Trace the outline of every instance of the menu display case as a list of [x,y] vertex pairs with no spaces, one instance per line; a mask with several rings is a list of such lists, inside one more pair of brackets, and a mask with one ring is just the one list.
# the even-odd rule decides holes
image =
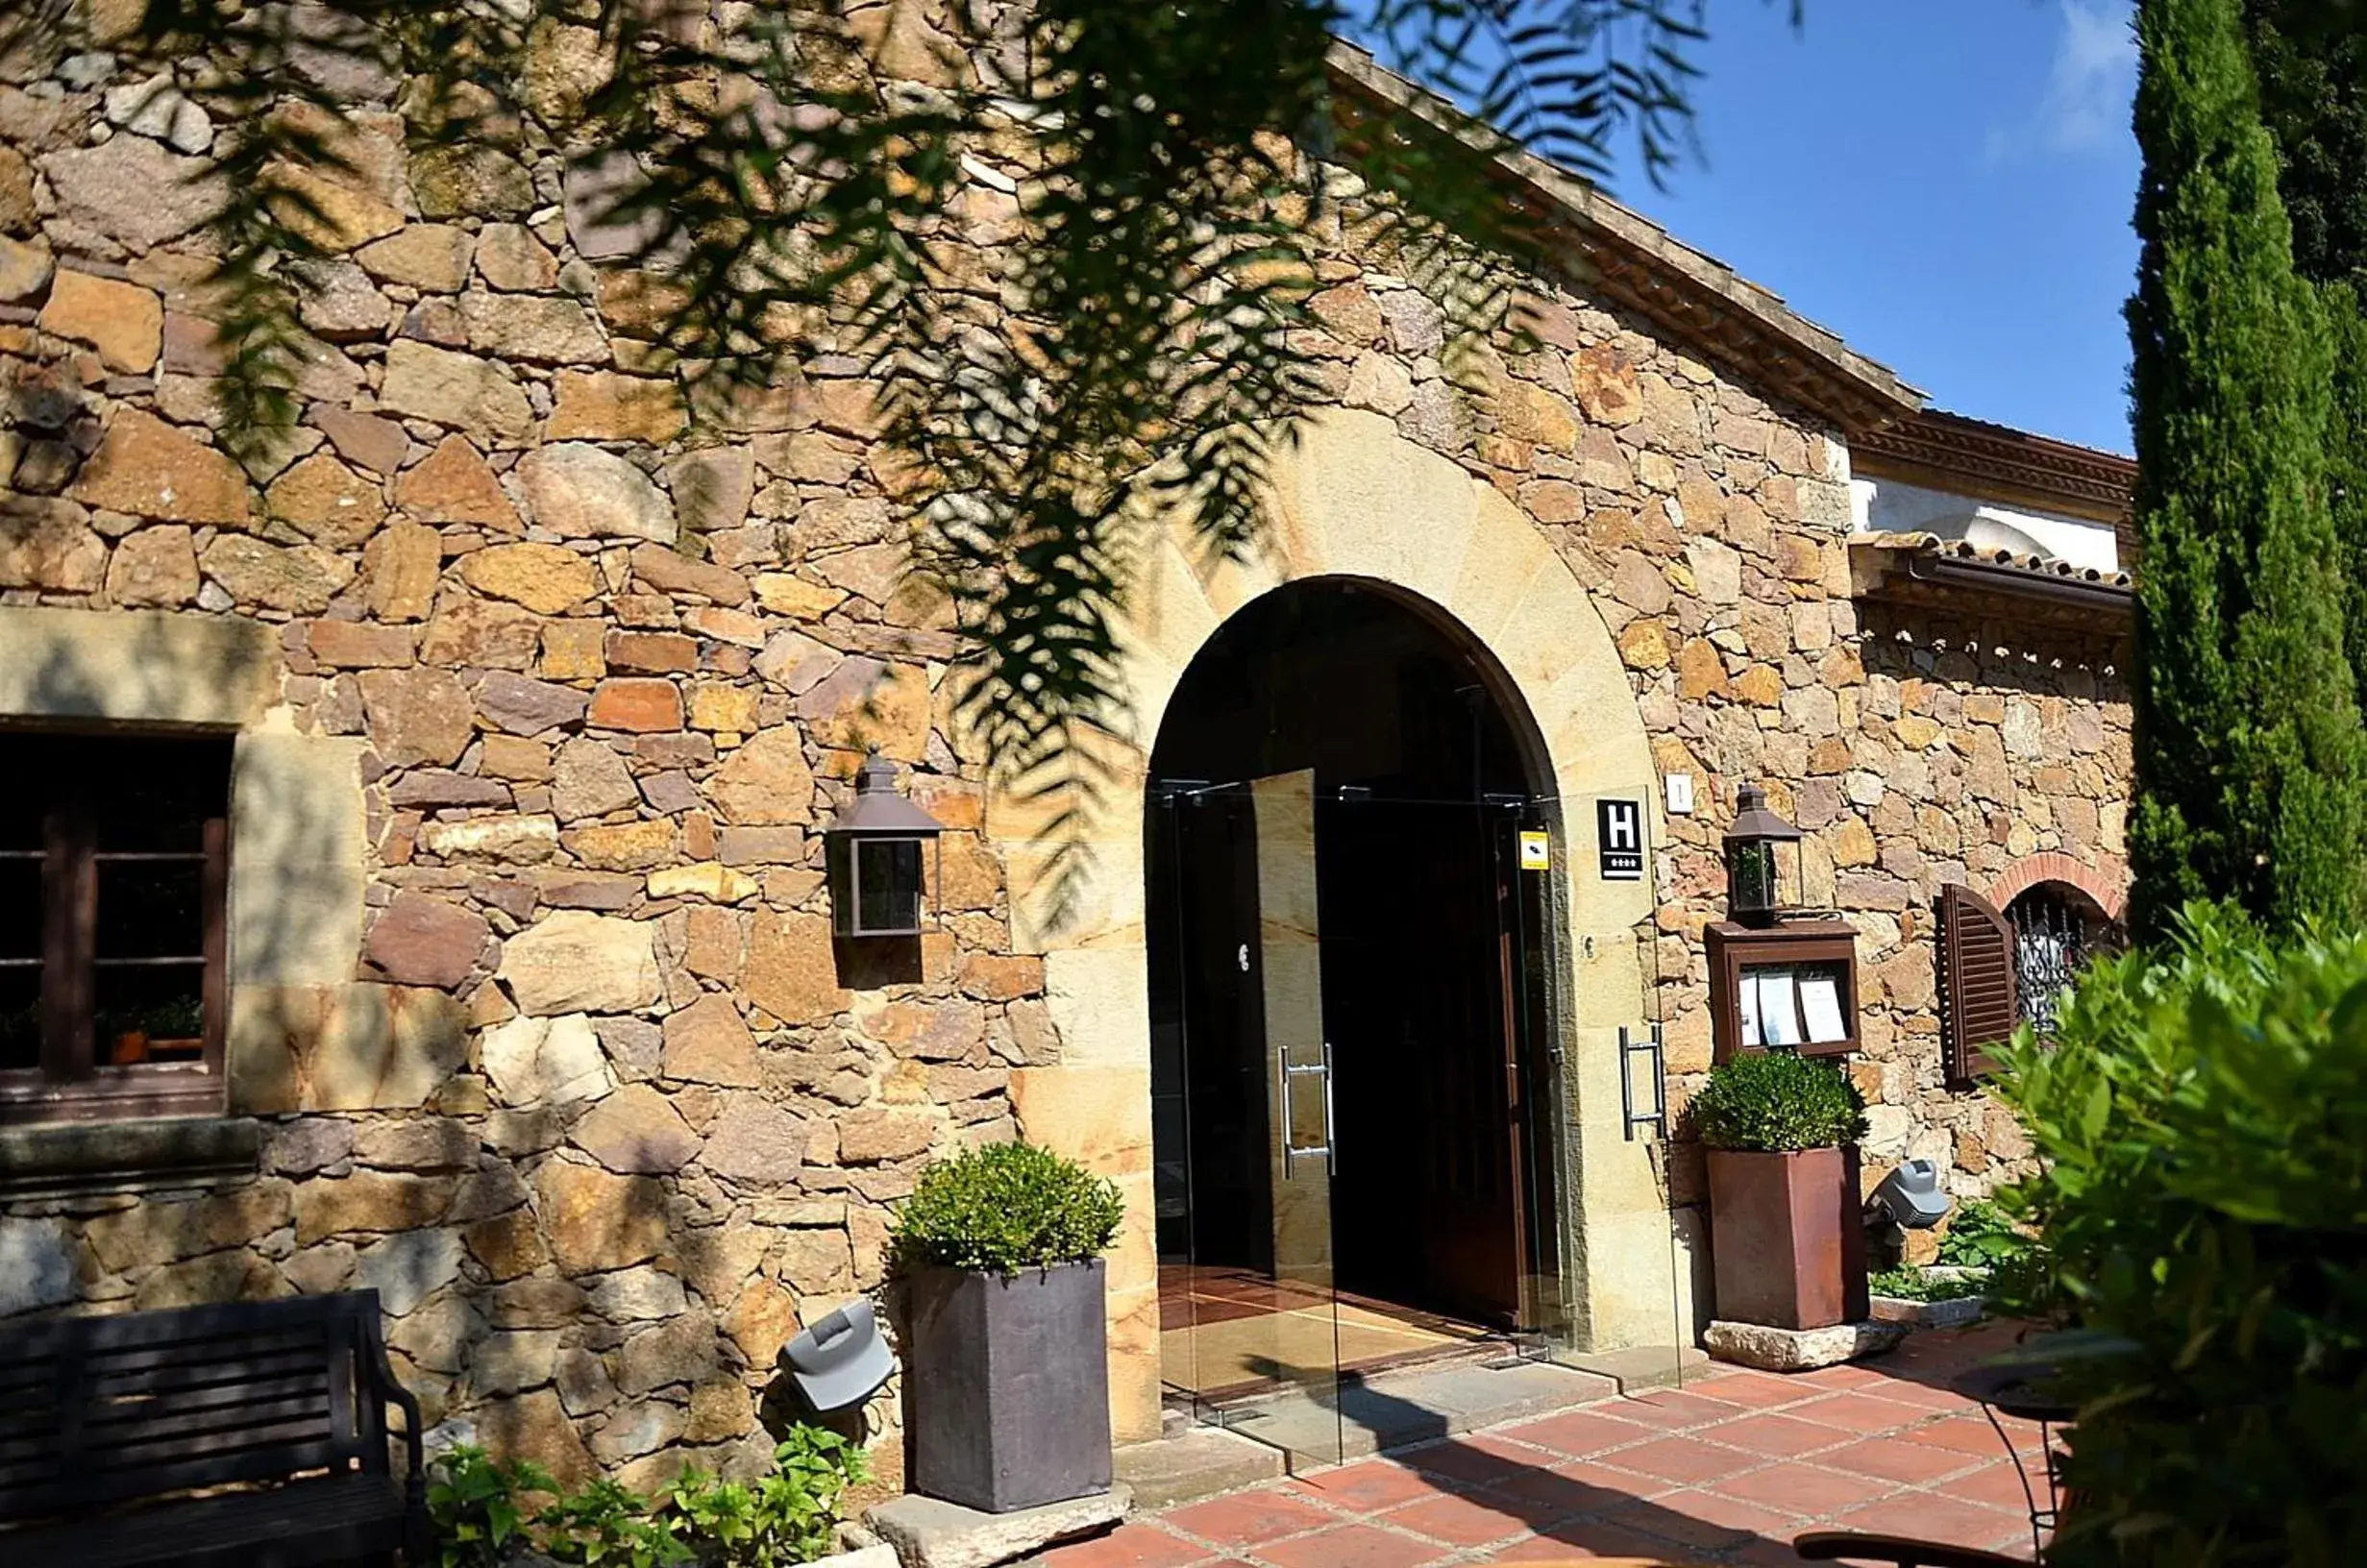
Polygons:
[[1743,1051],[1776,1048],[1794,1049],[1810,1055],[1839,1056],[1860,1050],[1856,928],[1839,920],[1797,919],[1759,927],[1729,921],[1710,923],[1704,933],[1709,962],[1714,1058],[1722,1062]]

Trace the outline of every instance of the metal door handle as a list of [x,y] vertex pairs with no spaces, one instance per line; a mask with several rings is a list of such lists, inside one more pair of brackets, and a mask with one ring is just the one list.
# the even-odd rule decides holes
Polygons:
[[[1329,1046],[1327,1041],[1323,1047],[1324,1061],[1314,1065],[1291,1065],[1284,1050],[1276,1049],[1278,1104],[1285,1181],[1294,1178],[1295,1157],[1323,1156],[1328,1175],[1333,1171],[1333,1127],[1330,1084]],[[1324,1143],[1302,1147],[1294,1143],[1294,1107],[1293,1080],[1308,1074],[1320,1074],[1323,1079]]]
[[1334,1114],[1332,1047],[1329,1040],[1322,1041],[1323,1114],[1327,1175],[1337,1175],[1337,1142]]

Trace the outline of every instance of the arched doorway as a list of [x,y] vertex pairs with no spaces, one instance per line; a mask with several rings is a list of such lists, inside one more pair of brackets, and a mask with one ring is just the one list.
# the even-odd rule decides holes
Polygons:
[[1340,1377],[1551,1328],[1561,1310],[1554,1178],[1559,1124],[1544,942],[1547,873],[1541,858],[1523,869],[1522,835],[1541,844],[1549,807],[1530,717],[1476,639],[1418,598],[1370,579],[1324,575],[1280,586],[1228,618],[1187,667],[1157,730],[1145,821],[1156,1213],[1162,1282],[1163,1381],[1193,1402],[1242,1400],[1280,1384],[1322,1390]]

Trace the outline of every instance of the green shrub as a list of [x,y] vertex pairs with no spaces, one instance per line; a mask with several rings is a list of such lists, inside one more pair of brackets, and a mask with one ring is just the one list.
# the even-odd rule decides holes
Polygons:
[[[691,1466],[655,1501],[604,1478],[564,1494],[550,1475],[532,1462],[494,1462],[480,1449],[460,1444],[435,1459],[428,1500],[444,1568],[501,1568],[520,1547],[535,1550],[555,1562],[593,1568],[782,1568],[818,1559],[833,1551],[839,1512],[847,1488],[867,1479],[867,1458],[859,1447],[827,1429],[800,1423],[776,1447],[774,1472],[752,1482],[727,1482]],[[536,1495],[552,1500],[535,1511],[526,1500]]]
[[2072,1435],[2066,1486],[2076,1497],[2050,1560],[2058,1564],[2336,1565],[2367,1561],[2367,937],[2266,939],[2231,912],[2188,905],[2166,949],[2101,961],[2087,970],[2060,1008],[2051,1048],[2023,1034],[2007,1051],[2003,1087],[2047,1164],[2010,1198],[2043,1228],[2048,1287],[2019,1304],[2069,1318],[2087,1351],[2065,1381],[2083,1406]]
[[1868,1275],[1869,1291],[1875,1295],[1920,1302],[1954,1300],[1983,1294],[1986,1287],[1983,1280],[1959,1276],[1933,1276],[1918,1266],[1903,1264]]
[[1864,1132],[1863,1098],[1837,1066],[1787,1049],[1740,1054],[1714,1067],[1693,1106],[1702,1140],[1712,1148],[1759,1152],[1779,1152],[1829,1147],[1857,1141]]
[[726,1481],[693,1467],[684,1469],[663,1500],[664,1522],[675,1537],[690,1546],[703,1568],[778,1568],[813,1561],[834,1550],[838,1507],[848,1487],[869,1477],[863,1450],[835,1432],[801,1424],[777,1448],[775,1473],[752,1483]]
[[1124,1213],[1116,1184],[1091,1175],[1078,1164],[1032,1144],[997,1143],[962,1153],[926,1168],[890,1229],[894,1254],[900,1266],[935,1265],[1005,1275],[1095,1260],[1113,1243]]
[[2030,1253],[2032,1244],[2002,1207],[1992,1200],[1971,1199],[1958,1206],[1950,1218],[1949,1228],[1938,1243],[1936,1262],[1947,1266],[1991,1268]]
[[526,1499],[531,1495],[554,1496],[561,1489],[545,1469],[530,1461],[496,1461],[475,1445],[457,1444],[443,1451],[431,1461],[427,1500],[430,1516],[439,1544],[441,1568],[496,1568],[524,1536],[530,1515]]

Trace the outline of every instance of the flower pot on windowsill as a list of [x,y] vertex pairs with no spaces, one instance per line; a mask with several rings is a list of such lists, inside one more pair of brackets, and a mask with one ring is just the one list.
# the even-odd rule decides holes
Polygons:
[[897,1218],[892,1241],[907,1293],[906,1437],[909,1481],[914,1492],[981,1511],[1005,1513],[1108,1491],[1113,1472],[1103,1252],[1114,1238],[1124,1209],[1118,1188],[1067,1160],[1023,1142],[974,1149],[928,1168]]
[[1825,1147],[1774,1153],[1713,1149],[1708,1156],[1716,1317],[1787,1329],[1812,1329],[1865,1320],[1869,1311],[1856,1148]]

